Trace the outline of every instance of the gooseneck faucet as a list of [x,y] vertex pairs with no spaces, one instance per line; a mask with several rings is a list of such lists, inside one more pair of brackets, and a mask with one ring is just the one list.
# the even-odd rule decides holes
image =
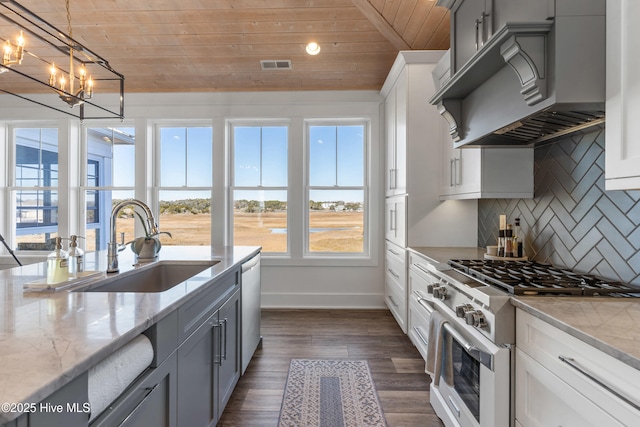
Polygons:
[[158,234],[158,229],[152,211],[146,204],[139,200],[135,199],[127,199],[120,202],[113,207],[110,220],[110,228],[111,240],[108,244],[107,267],[107,273],[119,272],[118,259],[118,252],[124,249],[124,242],[120,243],[117,242],[116,227],[116,221],[119,211],[126,206],[133,205],[140,207],[144,211],[148,225],[148,229],[151,234]]

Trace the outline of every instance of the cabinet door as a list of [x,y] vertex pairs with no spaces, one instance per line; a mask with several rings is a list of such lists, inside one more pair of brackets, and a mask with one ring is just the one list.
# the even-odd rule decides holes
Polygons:
[[458,3],[451,12],[451,24],[453,40],[452,49],[455,72],[459,71],[466,62],[474,56],[477,51],[481,49],[485,42],[490,38],[493,33],[492,20],[492,0],[463,0]]
[[185,426],[203,427],[215,424],[217,412],[215,390],[215,366],[214,359],[218,353],[216,351],[217,347],[215,343],[219,338],[220,331],[217,312],[215,312],[178,348],[178,377],[177,390],[178,426]]
[[385,101],[385,122],[386,134],[385,147],[386,151],[385,162],[385,193],[387,196],[394,195],[396,183],[396,121],[396,89],[394,86],[390,91]]
[[[87,426],[89,418],[88,407],[86,412],[83,406],[88,400],[87,374],[85,373],[78,377],[55,392],[37,405],[38,410],[28,413],[28,424],[30,427],[79,426]],[[51,408],[63,408],[63,411],[55,411],[39,410],[45,406]],[[69,405],[72,405],[73,410],[69,410]],[[24,422],[24,417],[18,420]]]
[[556,376],[521,350],[516,347],[516,419],[524,427],[545,427],[552,426],[575,427],[613,427],[624,426],[583,395]]
[[408,77],[406,69],[399,75],[396,84],[396,123],[395,166],[396,170],[394,194],[403,194],[407,192],[407,139],[408,113],[407,109],[408,105]]
[[[175,393],[174,389],[175,385],[176,371],[175,358],[173,355],[154,371],[154,376],[150,376],[145,383],[138,386],[141,398],[134,408],[119,426],[126,427],[143,427],[150,426],[167,427],[176,426],[175,415]],[[133,394],[128,400],[129,404],[133,399]]]
[[640,17],[640,3],[636,0],[608,0],[606,14],[606,111],[607,115],[605,161],[605,186],[607,190],[636,189],[640,187],[640,126],[637,118],[640,114],[640,61],[635,44],[628,41],[640,39],[640,26],[636,25]]
[[385,224],[385,237],[386,239],[403,248],[407,246],[406,215],[406,196],[394,196],[386,199]]
[[99,416],[89,426],[94,427],[109,427],[113,426],[140,427],[150,426],[173,427],[177,426],[176,411],[176,386],[177,366],[176,353],[172,352],[161,364],[156,367],[148,370]]
[[220,417],[240,377],[241,368],[240,351],[240,341],[241,337],[240,328],[240,293],[236,292],[219,310],[218,319],[221,329],[222,338],[220,343],[219,354],[218,380],[217,405],[218,412],[216,420]]

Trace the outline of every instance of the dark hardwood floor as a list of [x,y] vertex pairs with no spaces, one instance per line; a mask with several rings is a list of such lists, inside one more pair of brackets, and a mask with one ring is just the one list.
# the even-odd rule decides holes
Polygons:
[[258,349],[245,374],[240,380],[218,425],[223,427],[236,426],[241,427],[256,426],[265,427],[277,425],[290,360],[294,358],[324,359],[359,359],[368,361],[386,419],[389,427],[443,427],[429,403],[429,377],[424,372],[424,362],[420,355],[389,312],[385,310],[262,310],[262,348]]

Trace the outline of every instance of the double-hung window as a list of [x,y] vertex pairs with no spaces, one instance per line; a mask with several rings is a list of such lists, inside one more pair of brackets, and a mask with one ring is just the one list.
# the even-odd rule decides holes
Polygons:
[[288,140],[289,128],[288,124],[273,123],[265,124],[247,124],[233,123],[230,128],[232,155],[232,173],[233,245],[260,245],[266,253],[288,253]]
[[308,168],[306,192],[305,196],[308,203],[305,232],[306,250],[307,255],[362,255],[366,253],[366,216],[367,196],[366,153],[367,127],[365,122],[317,122],[309,121],[307,125],[307,162]]
[[56,128],[14,128],[15,150],[14,190],[16,237],[18,250],[43,250],[49,247],[52,238],[58,236],[58,133]]
[[[86,249],[91,251],[96,250],[105,250],[111,238],[109,234],[110,222],[110,217],[113,205],[120,201],[134,196],[135,180],[135,129],[131,127],[89,127],[86,131],[86,148],[85,218],[85,229]],[[123,212],[117,220],[117,231],[125,234],[125,240],[131,240],[134,236],[134,217]]]
[[213,185],[213,128],[209,125],[176,126],[158,125],[156,132],[159,150],[159,166],[156,178],[159,204],[159,216],[157,220],[162,231],[171,233],[172,238],[162,234],[161,240],[164,245],[203,245],[207,246],[211,244],[211,208]]

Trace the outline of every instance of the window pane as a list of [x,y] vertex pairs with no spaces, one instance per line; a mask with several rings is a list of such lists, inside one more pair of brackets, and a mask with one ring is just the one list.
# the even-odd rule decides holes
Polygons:
[[342,186],[364,186],[364,126],[359,125],[353,126],[339,126],[337,129],[338,138],[337,145],[338,154],[337,158],[338,180],[337,185]]
[[256,187],[260,186],[279,187],[286,187],[288,183],[288,126],[233,126],[234,140],[234,183],[235,187]]
[[43,186],[48,187],[56,187],[58,184],[58,156],[57,129],[20,128],[15,130],[16,144],[16,186],[23,187]]
[[364,125],[345,125],[341,126],[309,126],[309,185],[317,187],[322,186],[363,186],[364,182]]
[[263,252],[287,252],[287,193],[283,190],[269,190],[255,191],[235,190],[234,195],[234,245],[259,245],[263,247]]
[[186,128],[170,128],[160,128],[160,148],[161,152],[160,159],[161,164],[160,171],[160,185],[178,187],[186,185]]
[[309,129],[309,182],[311,186],[332,186],[337,185],[336,170],[336,157],[337,153],[336,140],[336,126],[311,126]]
[[234,136],[234,186],[258,186],[261,184],[260,179],[260,166],[261,152],[260,127],[243,127],[239,126],[233,128]]
[[[107,243],[111,240],[110,229],[110,218],[112,207],[122,200],[135,197],[133,190],[120,191],[102,190],[87,190],[85,193],[86,206],[85,247],[86,251],[103,250],[107,249]],[[118,242],[120,242],[120,233],[125,232],[125,242],[132,240],[134,236],[133,230],[134,220],[131,216],[121,214],[117,220],[116,225],[116,229]]]
[[160,176],[160,185],[166,187],[198,186],[207,187],[212,185],[212,127],[161,127],[160,132],[160,161],[161,165]]
[[48,250],[51,246],[51,239],[57,236],[58,226],[58,196],[56,191],[42,190],[19,190],[15,192],[16,208],[16,229],[18,249],[23,250]]
[[288,128],[284,126],[278,126],[276,127],[263,127],[262,134],[263,145],[262,148],[262,181],[261,185],[273,187],[286,187],[288,184],[287,158]]
[[212,185],[212,155],[213,139],[211,127],[205,127],[195,128],[187,128],[187,136],[188,140],[187,149],[187,185],[191,186],[208,187]]
[[120,128],[105,127],[103,128],[88,128],[87,133],[87,185],[95,187],[119,187],[133,187],[135,183],[135,129],[126,127]]
[[160,191],[160,212],[156,219],[161,232],[170,232],[172,237],[163,234],[159,237],[163,245],[211,245],[211,193],[207,191]]
[[341,253],[364,253],[364,190],[311,190],[310,195],[309,218],[309,232],[308,239],[310,252]]

